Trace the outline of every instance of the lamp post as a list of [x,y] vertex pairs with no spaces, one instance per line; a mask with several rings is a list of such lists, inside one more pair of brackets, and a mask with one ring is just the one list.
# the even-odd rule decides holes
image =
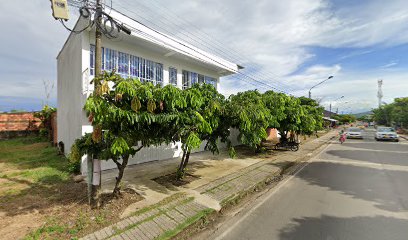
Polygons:
[[[330,102],[329,118],[330,117],[331,119],[332,109],[332,102]],[[343,96],[340,97],[333,101],[335,102],[345,97]]]
[[311,90],[316,87],[325,82],[333,78],[335,76],[329,76],[328,78],[322,81],[310,88],[309,93],[309,97],[311,100]]

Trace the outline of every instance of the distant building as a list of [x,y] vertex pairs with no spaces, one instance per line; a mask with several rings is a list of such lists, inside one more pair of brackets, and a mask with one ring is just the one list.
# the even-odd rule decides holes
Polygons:
[[[117,73],[125,77],[132,77],[162,85],[171,84],[183,89],[189,88],[195,83],[204,83],[211,84],[218,88],[220,77],[237,73],[240,67],[236,64],[202,50],[169,36],[148,28],[121,14],[112,10],[109,15],[130,27],[132,31],[131,35],[120,34],[118,39],[110,40],[103,37],[102,62],[103,71],[111,71],[116,68]],[[57,57],[58,68],[58,141],[64,143],[64,152],[69,153],[73,142],[87,132],[92,132],[92,128],[83,109],[86,99],[93,90],[93,85],[89,83],[95,74],[94,51],[94,45],[95,40],[94,31],[89,30],[79,34],[71,33]],[[131,164],[177,157],[181,154],[181,147],[178,143],[167,146],[143,149],[129,162]],[[102,169],[116,168],[112,161],[103,161]],[[79,19],[75,29],[80,29],[86,24]],[[86,165],[83,161],[82,172],[85,172]]]

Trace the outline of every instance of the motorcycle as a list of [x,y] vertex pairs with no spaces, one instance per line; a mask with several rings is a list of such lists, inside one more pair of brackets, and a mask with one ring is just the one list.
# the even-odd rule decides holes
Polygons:
[[298,151],[299,149],[299,143],[294,141],[284,141],[286,142],[281,142],[276,144],[274,148],[276,150],[285,150]]
[[342,145],[345,141],[346,139],[346,135],[344,132],[342,135],[341,133],[339,140]]

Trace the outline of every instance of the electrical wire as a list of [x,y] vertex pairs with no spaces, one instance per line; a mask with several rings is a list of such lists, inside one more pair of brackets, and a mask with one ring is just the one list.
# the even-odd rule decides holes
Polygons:
[[[191,32],[187,31],[181,31],[181,35],[183,35],[187,37],[191,40],[201,45],[208,49],[209,47],[212,52],[216,48],[216,54],[220,54],[217,52],[222,52],[222,55],[226,55],[235,62],[241,62],[245,57],[233,51],[226,49],[226,46],[219,41],[215,39],[213,39],[210,35],[203,32],[189,22],[184,20],[184,22],[196,29],[200,32],[204,34],[210,41],[214,42],[213,40],[217,41],[219,47],[209,46],[207,41],[205,45],[200,40],[204,38],[202,36],[198,36]],[[159,26],[146,18],[140,14],[137,13],[126,8],[126,10],[135,14],[149,22],[149,23],[161,28],[168,33],[169,25],[168,23],[173,23],[178,29],[182,28],[172,20],[177,19],[183,20],[179,16],[173,13],[167,7],[163,14],[160,14],[162,18],[156,19],[166,25],[166,29]],[[261,76],[261,78],[274,79],[278,81],[279,76],[269,71],[262,71],[256,75]],[[142,6],[145,9],[152,12],[152,9],[148,6],[143,4],[139,2],[138,7]],[[157,1],[153,0],[156,4],[157,8],[165,9],[162,5],[158,4]],[[263,68],[259,65],[253,65],[249,68]],[[297,91],[286,84],[281,85],[286,85],[285,87],[293,91]],[[161,21],[163,17],[167,22]],[[172,17],[167,13],[172,13],[173,15]],[[119,3],[117,5],[125,7]],[[166,18],[165,14],[170,17]],[[249,62],[247,59],[243,61]],[[231,57],[232,54],[236,57]],[[186,34],[186,32],[190,34]]]
[[[195,49],[190,46],[185,44],[185,43],[178,41],[180,40],[172,39],[181,45],[201,55],[202,55],[219,64],[225,68],[228,69],[233,72],[236,72],[236,70],[230,68],[224,64],[212,58],[211,57],[201,53]],[[276,87],[259,80],[258,80],[253,77],[239,71],[236,73],[238,73],[246,77],[246,78],[268,87],[274,90],[288,94],[290,94],[284,91],[279,89]],[[156,30],[137,20],[113,8],[113,10],[123,15],[137,23],[162,36],[168,38],[168,36]],[[190,56],[192,55],[180,49],[177,50],[182,51],[187,55],[191,55]],[[142,33],[141,31],[132,27],[135,31]],[[152,36],[149,37],[153,37],[154,40],[158,41],[158,39],[157,39]],[[200,60],[205,62],[205,60],[201,59]]]
[[[191,50],[196,52],[213,61],[219,64],[225,68],[226,69],[232,72],[235,72],[243,77],[248,80],[261,84],[269,89],[270,89],[290,95],[290,94],[286,92],[275,87],[258,80],[253,77],[241,72],[234,70],[220,62],[202,54],[196,50],[188,46],[183,43],[178,42],[178,43]],[[163,47],[167,44],[163,41],[154,37],[131,26],[128,27],[134,31],[132,32],[137,32],[150,40],[161,43]],[[181,52],[186,55],[192,57],[197,58],[201,61],[206,62],[204,59],[196,56],[193,56],[189,53],[182,49],[175,47],[177,51]],[[131,18],[131,17],[125,15],[125,16],[138,23],[161,35],[166,36],[161,33],[144,25],[136,20]],[[258,86],[260,85],[256,85],[254,86]]]
[[65,25],[64,20],[60,19],[60,21],[64,27],[64,28],[73,33],[78,34],[82,33],[84,31],[93,26],[93,22],[90,18],[91,13],[89,9],[84,7],[81,7],[79,10],[80,14],[80,18],[88,19],[89,17],[89,22],[87,26],[80,30],[77,30],[71,29],[67,26]]
[[[102,18],[101,24],[99,21],[90,21],[95,24],[107,38],[112,39],[116,39],[119,35],[120,29],[124,29],[123,23],[120,25],[117,20],[115,20],[108,14],[102,11],[99,16],[95,14],[94,19]],[[210,57],[205,55],[193,48],[177,40],[173,39],[174,40],[183,46],[190,49],[195,52],[206,57],[219,64],[230,71],[235,72],[243,77],[239,80],[243,80],[248,83],[248,80],[258,83],[258,85],[251,83],[253,85],[258,87],[260,83],[265,89],[273,89],[273,90],[288,94],[290,94],[272,85],[266,83],[240,71],[237,72],[235,69],[231,69],[218,61],[213,59]],[[132,20],[155,32],[156,33],[168,38],[168,36],[162,33],[131,17],[124,14],[117,10],[112,7],[112,0],[109,8],[118,12],[122,14]],[[90,15],[85,15],[83,9],[87,9],[89,14],[89,1],[82,1],[83,4],[80,12],[81,16],[86,17]],[[79,33],[86,30],[90,25],[83,29],[84,30],[76,31],[70,29],[61,21],[65,28],[75,33]],[[190,57],[192,55],[180,49],[177,50],[182,52]],[[145,37],[153,38],[153,40],[157,41],[159,40],[150,35]],[[139,29],[135,29],[133,30],[141,33]],[[73,0],[70,0],[71,4],[74,4]],[[204,59],[199,58],[200,60],[205,62]],[[142,34],[147,35],[146,32]],[[76,4],[80,4],[77,1]]]

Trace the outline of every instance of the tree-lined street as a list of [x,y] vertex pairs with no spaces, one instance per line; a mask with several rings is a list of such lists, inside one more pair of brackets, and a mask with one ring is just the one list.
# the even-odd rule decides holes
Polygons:
[[374,129],[368,129],[364,134],[365,140],[348,140],[342,146],[335,141],[316,157],[298,173],[289,177],[269,193],[263,196],[223,225],[220,229],[211,235],[210,239],[280,239],[284,240],[303,239],[361,239],[388,239],[407,239],[408,233],[408,194],[406,186],[408,179],[408,142],[402,138],[400,143],[378,142],[374,141]]

